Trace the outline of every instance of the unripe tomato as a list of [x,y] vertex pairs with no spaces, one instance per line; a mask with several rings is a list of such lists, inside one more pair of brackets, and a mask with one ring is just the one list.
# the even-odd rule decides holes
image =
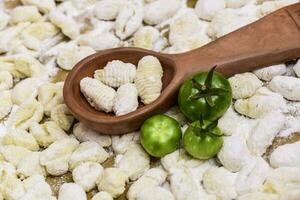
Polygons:
[[158,157],[162,157],[174,151],[179,147],[181,138],[182,138],[182,134],[180,126],[178,122],[174,119],[166,115],[155,115],[144,122],[141,128],[141,132],[140,139],[141,143],[144,148],[151,156]]

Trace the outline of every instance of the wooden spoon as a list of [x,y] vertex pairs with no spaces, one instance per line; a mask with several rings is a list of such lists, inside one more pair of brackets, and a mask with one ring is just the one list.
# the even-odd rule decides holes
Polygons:
[[[66,104],[74,116],[88,127],[101,133],[113,135],[127,133],[139,129],[144,120],[156,114],[165,112],[169,108],[176,103],[178,90],[183,81],[192,75],[200,71],[208,70],[217,64],[217,71],[221,72],[227,77],[235,74],[254,70],[260,67],[281,63],[300,57],[300,3],[298,3],[279,10],[253,23],[216,40],[203,47],[181,54],[164,54],[137,48],[120,48],[105,50],[92,55],[84,59],[77,64],[69,74],[64,85],[64,99]],[[107,62],[114,60],[120,60],[135,64],[145,55],[152,55],[158,57],[162,64],[164,72],[163,81],[163,88],[161,96],[154,102],[146,106],[141,105],[136,111],[123,116],[117,116],[98,111],[91,107],[81,93],[79,85],[81,79],[87,76],[93,77],[94,71],[105,66]]]

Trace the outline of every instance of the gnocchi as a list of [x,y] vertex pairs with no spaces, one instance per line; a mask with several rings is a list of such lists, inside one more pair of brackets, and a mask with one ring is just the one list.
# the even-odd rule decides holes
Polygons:
[[139,61],[135,79],[135,83],[140,97],[142,102],[145,104],[149,104],[156,100],[160,95],[161,94],[162,86],[162,80],[163,72],[162,67],[158,59],[152,56],[145,56]]
[[289,100],[296,101],[300,101],[300,79],[294,77],[282,76],[275,76],[271,81],[269,86],[272,91],[279,93],[284,97]]
[[111,112],[113,109],[113,107],[116,95],[116,91],[112,88],[103,84],[101,81],[87,77],[80,81],[80,89],[83,94],[92,107],[93,107],[97,110],[108,112]]
[[42,18],[41,14],[38,11],[37,7],[33,6],[19,6],[12,10],[11,16],[10,23],[15,24],[25,22],[36,22],[41,20]]
[[277,65],[274,65],[260,69],[254,71],[253,73],[259,78],[265,81],[271,81],[273,77],[285,74],[287,70],[285,64],[281,64]]
[[27,156],[23,158],[18,162],[17,169],[17,174],[22,177],[29,177],[37,175],[45,176],[46,174],[45,168],[41,166],[40,161],[40,152],[30,152],[30,153],[26,155]]
[[199,18],[206,20],[212,20],[213,16],[219,11],[225,8],[226,6],[226,1],[224,0],[217,0],[213,2],[209,0],[204,0],[200,1],[197,1],[195,8],[195,11]]
[[125,84],[118,88],[116,95],[116,96],[113,109],[117,117],[118,116],[124,115],[131,112],[132,112],[136,110],[138,106],[138,92],[134,84],[128,84]]
[[39,150],[39,146],[37,142],[33,136],[26,131],[25,130],[13,129],[3,137],[2,143],[5,145],[14,145],[22,147],[32,151],[37,151]]
[[58,200],[71,200],[69,199],[78,200],[87,200],[87,198],[86,194],[82,188],[77,184],[73,183],[64,183],[60,188],[58,196]]
[[103,0],[96,3],[94,9],[94,14],[98,19],[103,20],[115,20],[120,10],[124,5],[126,1],[122,0]]
[[39,10],[40,11],[44,13],[48,13],[49,12],[55,8],[55,1],[53,0],[21,0],[21,2],[25,5],[32,5],[36,6]]
[[125,63],[121,61],[117,60],[113,60],[115,61],[108,62],[106,66],[105,66],[103,70],[96,70],[94,76],[94,78],[101,81],[108,86],[116,88],[121,86],[127,83],[131,83],[133,82],[136,75],[136,68],[133,64],[129,63]]
[[56,105],[51,111],[51,119],[59,125],[63,130],[68,131],[71,127],[74,121],[74,118],[65,104],[58,104],[60,105]]
[[4,160],[14,165],[15,166],[17,166],[21,159],[22,159],[28,155],[31,151],[25,148],[20,146],[10,145],[3,145],[1,146],[0,147],[0,152],[4,158]]
[[93,196],[92,200],[113,200],[113,197],[108,193],[103,191],[101,192],[100,192]]
[[0,93],[0,120],[1,120],[7,116],[10,112],[12,108],[13,104],[11,98],[11,92],[9,91],[3,91],[1,92]]
[[0,91],[8,90],[9,89],[13,87],[13,78],[11,74],[9,72],[5,71],[0,71]]

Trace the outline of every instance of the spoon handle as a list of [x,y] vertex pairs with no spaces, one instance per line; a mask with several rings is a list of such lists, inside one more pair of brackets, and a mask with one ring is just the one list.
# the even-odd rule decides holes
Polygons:
[[285,7],[251,24],[220,38],[213,42],[201,48],[196,49],[186,53],[174,55],[178,63],[177,69],[184,79],[200,71],[206,70],[218,64],[217,70],[227,76],[248,71],[251,71],[260,67],[262,67],[285,62],[300,57],[300,2],[287,7]]

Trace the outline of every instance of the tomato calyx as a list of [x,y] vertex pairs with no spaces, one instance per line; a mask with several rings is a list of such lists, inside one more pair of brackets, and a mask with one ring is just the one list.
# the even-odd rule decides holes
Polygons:
[[197,89],[199,91],[195,94],[193,94],[188,97],[188,100],[193,101],[193,100],[197,100],[201,98],[204,98],[207,103],[210,107],[212,107],[216,104],[213,101],[212,97],[215,96],[219,96],[225,93],[228,93],[229,91],[229,90],[221,88],[212,88],[213,75],[214,71],[217,66],[214,66],[208,73],[206,78],[204,84],[199,83],[194,77],[192,80],[193,87]]
[[214,130],[215,130],[218,124],[218,122],[216,121],[210,122],[204,121],[202,116],[198,122],[199,123],[194,123],[190,125],[195,133],[199,136],[207,135],[213,137],[221,137],[224,135],[220,134],[216,134]]

